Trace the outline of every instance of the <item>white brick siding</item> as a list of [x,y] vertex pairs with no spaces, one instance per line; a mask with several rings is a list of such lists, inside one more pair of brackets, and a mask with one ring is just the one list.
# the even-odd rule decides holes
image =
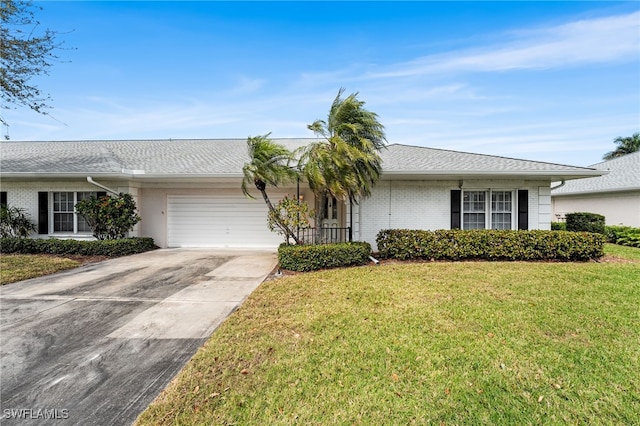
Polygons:
[[428,230],[445,229],[450,228],[450,190],[458,187],[458,181],[381,181],[375,186],[371,196],[360,203],[360,220],[359,239],[370,243],[375,248],[375,239],[378,232],[383,229],[424,229]]
[[[354,239],[369,242],[376,251],[375,237],[381,229],[422,229],[427,230],[450,229],[451,218],[450,191],[462,188],[468,190],[528,190],[528,221],[529,229],[550,229],[550,181],[495,180],[431,181],[378,181],[370,197],[360,202],[358,220],[354,219]],[[517,210],[512,213],[517,216]]]
[[[368,241],[376,250],[375,237],[381,229],[420,229],[433,230],[450,228],[450,191],[457,189],[477,190],[498,189],[513,190],[528,189],[528,209],[529,229],[550,229],[551,213],[550,181],[498,180],[478,180],[418,181],[382,180],[375,186],[370,197],[353,206],[353,240]],[[138,211],[143,220],[131,234],[141,236],[152,236],[160,246],[166,245],[166,194],[202,193],[213,191],[217,194],[239,194],[239,188],[225,184],[193,184],[186,187],[182,185],[145,183],[145,187],[137,188],[124,182],[99,181],[99,183],[119,192],[128,192],[133,195],[138,207]],[[2,182],[2,191],[6,191],[9,205],[26,209],[35,224],[38,217],[38,191],[101,191],[96,187],[83,180],[65,181]],[[305,188],[302,193],[306,200],[313,200],[313,195]],[[348,207],[345,211],[347,224],[349,217]]]
[[[38,192],[91,192],[102,191],[104,190],[89,183],[85,180],[75,180],[71,181],[3,181],[1,185],[1,190],[7,192],[7,202],[9,206],[22,208],[28,213],[33,223],[37,225],[38,219]],[[131,188],[117,183],[105,181],[100,183],[119,192],[129,192]],[[131,234],[136,235],[135,230]],[[80,238],[84,235],[76,235]]]

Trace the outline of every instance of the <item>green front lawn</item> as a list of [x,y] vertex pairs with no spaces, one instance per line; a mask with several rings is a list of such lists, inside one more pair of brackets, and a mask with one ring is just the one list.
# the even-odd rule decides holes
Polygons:
[[6,255],[4,254],[0,256],[0,285],[2,285],[18,281],[41,276],[76,267],[80,265],[80,262],[66,258],[47,255],[30,255],[14,254]]
[[219,329],[178,376],[137,421],[139,425],[174,424],[192,425],[209,424],[276,425],[295,424],[638,424],[640,416],[640,249],[607,246],[608,262],[595,263],[460,262],[396,263],[307,273],[264,282]]
[[605,244],[605,253],[606,257],[604,258],[605,262],[608,258],[620,258],[624,259],[628,261],[640,261],[640,249],[636,248],[619,245],[611,244]]

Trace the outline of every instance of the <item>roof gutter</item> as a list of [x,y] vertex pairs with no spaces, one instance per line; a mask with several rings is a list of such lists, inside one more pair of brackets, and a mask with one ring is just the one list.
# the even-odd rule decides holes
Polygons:
[[86,176],[87,182],[88,182],[100,188],[117,196],[119,195],[119,193],[105,186],[94,181],[91,176]]
[[488,177],[499,176],[508,178],[515,177],[532,177],[546,178],[551,176],[558,178],[555,180],[574,179],[578,179],[592,177],[596,177],[608,174],[609,171],[593,169],[583,169],[581,170],[529,170],[515,171],[493,170],[408,170],[404,171],[392,170],[383,170],[381,177],[423,176],[426,177],[452,176],[467,177]]
[[560,184],[557,185],[550,188],[550,190],[554,190],[562,187],[565,185],[566,181],[563,179]]

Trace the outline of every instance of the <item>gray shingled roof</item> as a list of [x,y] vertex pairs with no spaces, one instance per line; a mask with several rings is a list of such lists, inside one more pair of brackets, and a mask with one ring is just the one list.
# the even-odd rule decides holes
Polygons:
[[[8,141],[0,143],[0,174],[6,177],[18,177],[24,175],[109,175],[124,177],[134,175],[138,177],[240,176],[242,167],[248,159],[245,139],[208,139],[204,140],[150,140],[23,142]],[[391,177],[413,176],[454,177],[499,175],[504,176],[540,176],[564,178],[568,179],[601,174],[592,169],[540,162],[430,148],[393,144],[382,152],[384,176]],[[309,144],[317,139],[273,139],[291,149]]]
[[608,174],[598,177],[577,180],[568,182],[563,186],[552,191],[552,195],[568,195],[592,193],[636,190],[640,190],[640,152],[628,154],[621,157],[595,164],[589,167],[599,170],[608,171]]
[[418,173],[428,171],[432,173],[448,173],[452,171],[475,173],[492,173],[496,172],[508,174],[513,173],[556,173],[560,172],[575,173],[581,173],[590,171],[586,168],[543,162],[524,160],[497,156],[469,153],[449,150],[394,144],[389,146],[387,150],[381,153],[384,160],[384,169],[388,172],[414,172]]

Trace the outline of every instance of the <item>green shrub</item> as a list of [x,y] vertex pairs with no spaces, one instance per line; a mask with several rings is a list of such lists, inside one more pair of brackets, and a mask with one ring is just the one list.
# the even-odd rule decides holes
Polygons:
[[591,232],[603,234],[605,233],[605,217],[599,214],[584,212],[578,212],[574,213],[569,213],[565,215],[566,221],[566,230],[574,232]]
[[627,226],[605,226],[605,233],[607,240],[611,243],[633,247],[640,247],[640,228],[635,228]]
[[608,242],[612,243],[616,243],[616,241],[624,232],[633,228],[626,226],[619,226],[615,225],[611,226],[607,225],[604,232]]
[[633,232],[628,232],[624,234],[617,240],[616,244],[632,247],[640,248],[640,232],[632,233]]
[[88,241],[53,239],[34,239],[12,238],[2,238],[0,241],[0,251],[4,254],[14,253],[25,254],[42,254],[100,256],[116,257],[129,255],[149,251],[158,248],[155,244],[152,238],[130,238],[115,240],[102,240]]
[[0,238],[13,238],[11,237],[24,238],[28,237],[37,230],[35,224],[31,222],[29,214],[24,209],[16,207],[11,207],[3,204],[0,208]]
[[552,222],[551,225],[551,230],[556,231],[566,231],[566,222]]
[[369,243],[363,242],[350,242],[346,243],[327,244],[317,245],[296,245],[280,244],[278,251],[278,256],[280,267],[284,269],[295,271],[308,271],[326,268],[340,267],[365,264],[369,261],[369,257],[371,253],[371,247]]
[[113,196],[105,195],[99,198],[93,197],[78,202],[75,206],[76,211],[83,216],[92,230],[94,237],[99,240],[124,239],[126,235],[141,219],[136,212],[136,204],[131,194],[125,193],[121,193],[117,196]]
[[493,230],[439,230],[435,231],[415,230],[392,230],[381,230],[376,237],[380,258],[411,259],[457,260],[479,259],[490,260],[522,260],[531,261],[544,260],[583,261],[600,258],[604,255],[605,236],[594,233],[578,233],[574,232],[533,230],[523,231]]

